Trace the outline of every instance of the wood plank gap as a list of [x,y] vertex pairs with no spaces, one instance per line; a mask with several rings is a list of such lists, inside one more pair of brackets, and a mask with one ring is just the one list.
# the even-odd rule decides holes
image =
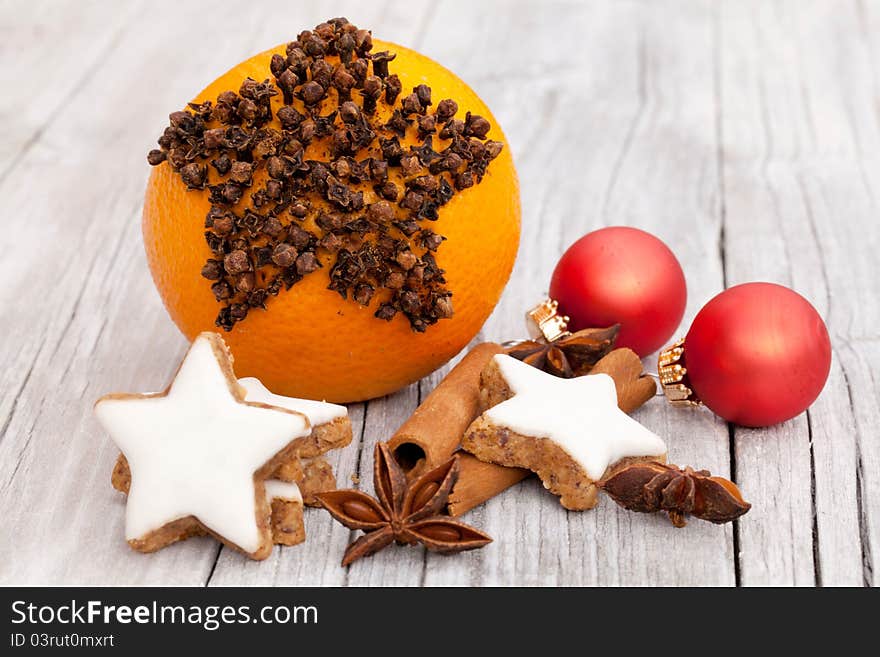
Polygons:
[[[863,502],[863,466],[860,436],[858,434],[855,443],[856,465],[855,473],[856,477],[856,495],[857,515],[862,558],[863,587],[871,587],[873,579],[873,558],[868,533],[866,512]],[[840,364],[842,377],[846,388],[850,410],[854,418],[857,417],[849,375],[842,359],[837,359]],[[860,430],[856,424],[857,435]]]
[[[769,164],[763,168],[762,172],[763,182],[765,186],[773,208],[773,216],[775,217],[777,229],[780,235],[785,235],[785,212],[783,209],[778,191],[774,186],[769,173]],[[793,286],[795,281],[794,262],[789,249],[789,244],[788,240],[784,239],[780,242],[782,249],[784,258],[786,277],[785,281],[788,286]]]
[[[29,381],[38,360],[45,345],[45,331],[42,339],[40,341],[40,346],[31,363],[25,376],[14,397],[9,413],[0,429],[0,442],[1,444],[15,414],[19,400]],[[11,477],[7,485],[12,482]]]
[[866,512],[863,501],[863,486],[862,482],[863,478],[863,464],[860,443],[856,440],[856,498],[859,530],[862,553],[863,587],[872,587],[873,577],[873,557],[868,536]]
[[[733,521],[732,531],[733,551],[734,581],[735,588],[742,586],[741,575],[740,550],[739,518]],[[736,438],[734,425],[727,422],[728,435],[729,455],[730,480],[737,483],[737,473],[735,451]]]
[[[868,55],[867,64],[871,74],[871,97],[878,98],[878,78],[875,64],[874,45],[870,30],[868,26],[869,22],[863,0],[856,0],[856,14],[859,19],[860,33]],[[867,172],[864,165],[864,154],[861,141],[857,141],[856,145],[859,155],[856,159],[862,184],[873,206],[877,207],[877,201],[873,188],[868,179]],[[877,117],[877,112],[872,112],[872,116]]]
[[101,325],[94,341],[89,351],[89,358],[91,359],[94,355],[97,349],[100,345],[103,337],[104,332],[107,326],[108,320],[106,316],[102,320]]
[[428,33],[428,29],[437,12],[438,5],[441,4],[439,0],[429,4],[427,10],[423,14],[415,35],[412,48],[417,51],[423,50],[424,43]]
[[636,47],[637,70],[636,74],[637,104],[636,110],[628,126],[620,149],[612,167],[608,183],[605,188],[600,211],[600,217],[603,225],[608,225],[606,221],[608,205],[616,187],[620,172],[629,153],[636,133],[642,122],[647,102],[647,90],[646,83],[647,69],[646,38],[643,26],[639,33],[639,40]]
[[[355,462],[355,475],[357,478],[357,483],[356,488],[362,491],[361,460],[366,430],[369,406],[369,401],[364,401],[363,417],[362,419],[358,444],[357,455]],[[351,567],[346,566],[342,586],[347,587],[349,582]],[[349,544],[355,540],[356,529],[349,532]]]
[[832,288],[827,268],[825,255],[823,249],[823,244],[819,236],[815,214],[807,192],[807,186],[804,181],[802,173],[797,173],[795,177],[800,193],[804,208],[811,237],[816,245],[819,256],[819,271],[821,275],[825,294],[825,315],[824,319],[827,326],[832,326],[832,310],[833,310],[831,290]]
[[59,332],[59,336],[49,358],[50,361],[54,360],[66,336],[68,331],[76,317],[90,279],[98,260],[102,254],[96,252],[90,263],[83,278],[83,282],[78,292],[70,313],[63,329]]
[[[722,62],[723,51],[721,41],[722,37],[721,22],[721,5],[715,5],[713,16],[713,93],[715,106],[716,170],[717,180],[719,225],[718,236],[718,247],[723,289],[728,288],[728,274],[726,240],[727,234],[727,210],[725,176],[722,82],[723,69]],[[740,555],[740,536],[739,519],[733,522],[732,530],[734,581],[734,587],[742,587]],[[735,428],[731,423],[727,423],[728,437],[730,481],[737,482],[737,468],[735,448]]]
[[[859,426],[856,424],[857,438],[855,442],[856,468],[855,472],[856,478],[856,496],[857,514],[860,542],[862,554],[862,562],[863,586],[871,588],[873,580],[873,558],[868,534],[867,521],[867,515],[863,501],[863,464]],[[846,388],[850,410],[854,418],[857,418],[852,389],[849,375],[842,359],[837,359],[840,364],[842,377]]]
[[[12,484],[30,445],[33,437],[34,426],[32,426],[28,433],[26,441],[19,453],[16,461],[16,465],[8,481],[4,486],[3,491],[5,493],[7,488]],[[41,411],[42,409],[42,402],[41,404]]]
[[[80,306],[95,267],[102,254],[98,252],[93,257],[86,272],[81,286],[68,319],[63,329],[59,334],[59,338],[50,356],[50,360],[54,360],[69,330],[79,311]],[[108,271],[113,269],[120,254],[130,223],[127,222],[121,226],[108,267]],[[139,198],[130,217],[130,221],[137,221],[141,213],[142,202]],[[91,226],[86,229],[87,232]]]
[[820,551],[819,533],[818,524],[818,513],[816,495],[816,469],[813,439],[813,428],[811,415],[808,409],[806,414],[809,445],[810,467],[810,488],[812,515],[812,537],[815,587],[823,587],[822,581]]
[[107,45],[87,68],[85,72],[77,81],[69,93],[63,98],[58,103],[49,114],[46,120],[36,128],[30,138],[25,141],[6,167],[0,174],[0,185],[1,187],[7,178],[15,169],[24,156],[38,143],[48,127],[52,125],[57,118],[63,116],[62,108],[82,90],[88,82],[109,60],[108,56],[120,44],[123,33],[127,30],[134,15],[139,12],[133,10],[129,17],[129,21],[120,24],[110,41]]
[[217,547],[215,557],[208,575],[203,587],[207,588],[209,586],[217,566],[222,551],[224,547],[223,543],[219,543]]
[[[723,287],[727,289],[728,281],[726,243],[726,228],[727,211],[725,177],[723,114],[722,91],[722,77],[723,73],[722,58],[720,14],[720,5],[716,5],[714,14],[713,27],[713,68],[714,72],[713,81],[713,92],[715,104],[716,169],[718,193],[719,231],[718,238],[718,249],[721,268]],[[731,462],[734,454],[731,450]]]
[[426,585],[427,579],[428,557],[428,549],[422,549],[422,564],[421,573],[419,581],[419,587],[423,589]]

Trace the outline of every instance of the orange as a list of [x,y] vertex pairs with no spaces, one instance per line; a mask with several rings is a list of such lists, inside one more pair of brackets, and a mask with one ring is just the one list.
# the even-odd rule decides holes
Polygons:
[[[454,315],[428,327],[424,334],[413,331],[406,317],[399,313],[390,322],[374,318],[378,300],[365,307],[328,289],[331,255],[319,256],[324,266],[267,302],[267,310],[255,310],[223,335],[233,352],[237,376],[255,376],[277,394],[351,403],[388,394],[432,372],[461,350],[474,337],[495,306],[510,275],[519,244],[520,210],[518,183],[510,150],[489,108],[463,81],[434,61],[407,48],[374,40],[373,52],[388,50],[398,55],[390,66],[404,84],[401,98],[422,82],[431,86],[434,105],[443,98],[455,99],[460,107],[455,117],[463,119],[467,111],[486,117],[492,124],[489,138],[505,143],[501,154],[492,161],[482,182],[457,194],[440,211],[440,218],[429,226],[447,238],[435,255],[453,294]],[[211,253],[204,239],[204,218],[210,207],[208,190],[188,190],[167,161],[153,168],[147,187],[143,216],[143,238],[153,278],[171,318],[190,340],[204,330],[215,330],[215,319],[220,308],[200,270]],[[283,44],[242,62],[210,84],[193,101],[215,100],[221,91],[236,90],[247,76],[260,81],[270,77],[269,63],[273,53],[285,54]],[[316,151],[314,143],[307,148],[306,157],[328,159],[327,151]],[[280,95],[272,98],[273,115],[283,102]],[[435,147],[438,151],[449,142],[435,138]],[[408,135],[403,148],[417,142]],[[276,117],[269,126],[279,128]],[[379,111],[389,113],[383,102]]]

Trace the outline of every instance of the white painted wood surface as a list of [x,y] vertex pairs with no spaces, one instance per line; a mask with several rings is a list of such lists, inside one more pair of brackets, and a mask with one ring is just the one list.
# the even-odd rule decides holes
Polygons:
[[[0,307],[0,584],[377,585],[875,585],[880,542],[880,302],[878,199],[880,195],[880,3],[823,1],[465,2],[452,1],[324,2],[146,2],[6,0],[0,4]],[[416,47],[457,72],[487,100],[510,140],[521,178],[524,221],[520,257],[504,297],[478,338],[501,340],[522,336],[521,312],[545,291],[553,265],[565,246],[588,230],[615,223],[643,227],[669,242],[683,263],[689,283],[689,302],[682,332],[702,305],[725,286],[751,280],[771,280],[796,287],[828,318],[835,358],[828,386],[810,412],[771,430],[732,429],[706,411],[677,411],[656,398],[636,416],[670,443],[670,459],[733,475],[755,507],[735,525],[695,523],[676,531],[663,518],[627,513],[605,500],[594,512],[568,513],[532,479],[471,512],[466,519],[496,538],[487,549],[446,558],[411,549],[387,550],[346,570],[337,565],[351,534],[320,511],[307,511],[307,544],[276,550],[267,562],[253,563],[205,539],[194,539],[146,557],[130,551],[122,540],[123,500],[108,484],[116,449],[91,417],[91,402],[105,392],[163,387],[186,347],[150,283],[140,242],[139,215],[148,168],[145,159],[169,112],[238,60],[291,37],[331,15],[345,15],[379,37]],[[447,368],[390,397],[352,406],[356,443],[331,458],[341,484],[358,471],[369,489],[372,445],[392,434]]]

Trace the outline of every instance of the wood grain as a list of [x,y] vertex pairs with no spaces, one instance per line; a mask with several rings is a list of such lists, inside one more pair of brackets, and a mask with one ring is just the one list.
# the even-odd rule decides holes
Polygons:
[[[782,0],[721,3],[704,0],[541,2],[537,0],[338,2],[332,8],[385,39],[416,47],[462,76],[492,107],[514,151],[522,186],[524,221],[520,256],[502,301],[473,343],[523,337],[523,312],[545,293],[553,266],[565,246],[590,229],[615,223],[652,231],[673,246],[688,276],[689,298],[682,333],[702,304],[726,286],[750,280],[771,280],[795,287],[827,318],[835,354],[829,384],[809,413],[764,431],[732,428],[704,409],[675,410],[657,397],[635,416],[667,439],[672,462],[707,468],[737,481],[754,509],[735,524],[721,527],[697,522],[677,531],[663,518],[629,513],[606,501],[590,513],[568,513],[531,478],[464,516],[496,540],[485,549],[445,558],[412,548],[390,549],[343,570],[338,561],[353,535],[319,510],[306,510],[307,543],[278,550],[265,562],[253,563],[205,539],[191,540],[149,556],[132,553],[122,538],[124,500],[108,484],[116,449],[91,417],[91,403],[104,392],[161,389],[174,370],[186,344],[161,307],[144,264],[139,222],[148,151],[170,112],[240,59],[328,18],[325,3],[253,1],[246,5],[185,0],[136,3],[36,1],[0,3],[0,213],[5,223],[0,238],[0,336],[0,584],[385,585],[876,585],[880,542],[880,383],[880,260],[880,166],[880,3]],[[372,447],[391,436],[452,365],[389,397],[350,407],[356,440],[330,457],[339,482],[372,491]]]
[[[878,243],[877,210],[868,171],[876,157],[869,149],[878,139],[876,117],[870,109],[877,91],[865,85],[871,78],[870,43],[859,4],[842,5],[832,12],[826,5],[814,4],[806,13],[798,2],[763,4],[753,12],[740,5],[725,4],[720,24],[723,57],[721,79],[726,284],[762,279],[792,286],[811,300],[829,324],[834,352],[833,372],[822,396],[808,413],[764,432],[736,428],[734,436],[738,481],[759,502],[752,517],[741,523],[742,575],[743,584],[825,584],[856,585],[875,582],[870,560],[872,546],[876,554],[876,533],[869,532],[880,502],[873,479],[878,456],[876,441],[862,435],[858,428],[863,395],[876,418],[877,398],[870,383],[863,388],[853,387],[846,365],[869,371],[880,363],[866,346],[877,340],[877,297],[880,287],[876,260],[868,255]],[[843,349],[857,354],[856,362],[843,356]]]

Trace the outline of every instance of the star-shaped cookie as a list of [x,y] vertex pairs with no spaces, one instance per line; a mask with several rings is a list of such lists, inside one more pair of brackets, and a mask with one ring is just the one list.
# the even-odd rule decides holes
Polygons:
[[[243,390],[245,401],[262,403],[301,413],[307,417],[311,425],[311,435],[297,439],[291,458],[281,462],[272,474],[272,478],[298,484],[303,502],[307,505],[316,506],[316,493],[337,489],[336,482],[331,466],[321,455],[333,449],[338,449],[350,444],[352,437],[352,429],[346,406],[330,403],[283,396],[272,393],[255,377],[238,378],[238,384]],[[128,494],[131,479],[129,465],[124,455],[120,454],[114,467],[111,479],[112,485],[121,492]]]
[[311,434],[312,427],[304,414],[264,403],[245,401],[245,389],[235,380],[230,353],[217,333],[203,333],[195,339],[169,388],[161,394],[110,394],[95,403],[95,413],[125,456],[132,473],[126,512],[126,539],[134,549],[150,552],[187,536],[206,532],[257,560],[267,557],[273,546],[271,495],[296,502],[294,490],[270,484],[270,495],[265,488],[270,475],[286,458],[295,440]]
[[662,439],[620,410],[614,380],[606,374],[595,374],[567,379],[558,378],[504,354],[494,356],[482,374],[481,389],[484,398],[499,398],[504,400],[484,412],[468,429],[462,440],[462,447],[482,460],[509,466],[524,467],[536,472],[548,489],[561,497],[561,502],[567,509],[580,510],[595,507],[598,492],[595,484],[616,464],[632,460],[665,460],[666,446]]

